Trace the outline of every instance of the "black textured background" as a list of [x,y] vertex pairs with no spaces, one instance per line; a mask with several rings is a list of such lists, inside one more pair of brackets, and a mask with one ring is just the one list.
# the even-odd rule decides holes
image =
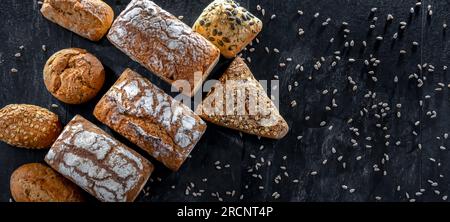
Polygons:
[[[450,0],[422,0],[422,7],[416,7],[413,15],[409,10],[416,4],[416,0],[237,0],[264,21],[264,26],[254,52],[244,52],[244,57],[251,57],[250,67],[257,79],[273,79],[276,74],[280,77],[280,111],[292,128],[287,136],[279,141],[261,139],[209,124],[207,131],[192,153],[192,158],[188,159],[178,172],[172,173],[147,155],[157,168],[139,201],[240,201],[310,201],[445,201],[449,186],[450,171],[448,150],[441,150],[450,144],[443,136],[449,129],[449,76],[442,66],[448,65],[450,41],[442,26],[449,18]],[[81,114],[133,148],[138,149],[97,121],[91,113],[100,96],[85,105],[73,106],[60,103],[46,91],[42,78],[42,70],[47,58],[60,49],[71,47],[85,48],[101,60],[106,69],[107,79],[101,94],[107,90],[126,67],[134,69],[168,92],[169,86],[130,59],[110,44],[106,38],[94,43],[80,37],[44,19],[39,12],[40,6],[36,0],[3,0],[0,6],[0,107],[13,103],[28,103],[43,106],[58,114],[65,125],[75,114]],[[10,201],[9,178],[13,170],[22,164],[32,162],[42,162],[46,151],[19,149],[0,143],[0,201]],[[161,7],[178,16],[183,15],[183,21],[191,25],[210,0],[155,0]],[[123,0],[106,0],[114,9],[116,17],[129,1]],[[363,63],[371,54],[382,62],[376,67],[366,67]],[[397,40],[392,40],[393,33],[398,32],[400,20],[409,23]],[[341,50],[342,58],[334,68],[330,66],[335,50]],[[426,63],[435,66],[435,72],[419,71],[417,65]],[[222,58],[212,77],[217,77],[229,61]],[[413,73],[426,80],[421,88],[417,87],[417,79],[407,79]],[[343,20],[349,23],[350,34],[345,40],[342,25]],[[326,59],[317,71],[312,67],[322,56]],[[334,97],[338,106],[330,111],[325,110]],[[389,12],[395,17],[392,23],[386,24],[386,17]],[[345,48],[345,41],[355,40],[355,47]],[[255,8],[258,3],[265,9],[265,17]],[[378,81],[373,82],[368,70],[374,70]],[[349,75],[358,87],[355,92],[348,80]],[[427,17],[427,5],[432,5],[433,15]],[[304,72],[295,70],[296,64],[304,64]],[[363,97],[369,91],[377,94],[375,98]],[[426,112],[437,111],[437,117],[432,119]],[[382,110],[383,106],[371,107],[382,102],[390,108]],[[300,26],[306,33],[300,37],[297,33]],[[327,18],[332,18],[328,26],[321,26]],[[298,106],[290,107],[291,100],[296,100]],[[369,24],[376,24],[374,31],[369,31]],[[401,49],[408,51],[403,57],[398,53]],[[354,134],[351,127],[358,128],[359,136]],[[220,161],[221,170],[216,169],[215,161]],[[381,118],[375,118],[383,111],[388,114]],[[385,40],[377,42],[376,36],[383,36]],[[367,48],[362,47],[362,40],[367,40]],[[356,63],[349,63],[348,58],[356,58]],[[204,191],[201,196],[194,196],[200,189]],[[305,13],[302,17],[296,13],[299,9]],[[420,45],[413,48],[412,41],[417,41]],[[270,48],[270,55],[265,52],[265,46]],[[278,48],[281,53],[274,53],[272,48]],[[375,13],[370,13],[373,7],[379,8]],[[286,67],[279,67],[280,62],[287,63]],[[352,138],[357,142],[358,146],[352,146]],[[278,199],[274,199],[274,191],[280,195]],[[18,58],[14,56],[18,51],[23,55]],[[393,81],[395,74],[399,80],[398,84]],[[280,174],[279,184],[273,181]],[[271,14],[276,14],[276,19],[270,20]],[[328,94],[322,95],[324,89],[330,90]],[[397,110],[401,112],[401,118],[396,117]],[[317,12],[321,13],[317,19],[313,15]],[[10,68],[16,68],[18,72],[12,73]],[[326,126],[320,126],[321,121],[326,121]],[[47,52],[40,49],[46,44]],[[335,95],[331,93],[334,89],[339,90]],[[293,62],[285,62],[290,56]],[[57,109],[50,104],[59,104]],[[293,86],[289,93],[288,84]],[[300,84],[294,88],[294,81]],[[401,109],[395,106],[401,102]],[[402,141],[398,147],[395,141]],[[423,107],[418,103],[423,99]],[[336,41],[330,43],[332,36]],[[442,88],[438,83],[446,84]],[[349,118],[354,120],[347,124]],[[262,165],[255,169],[257,163]],[[187,186],[190,190],[186,196]]]

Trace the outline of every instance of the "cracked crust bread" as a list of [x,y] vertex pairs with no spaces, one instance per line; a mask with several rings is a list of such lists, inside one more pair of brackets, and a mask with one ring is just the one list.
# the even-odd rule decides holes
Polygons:
[[99,60],[94,56],[83,49],[75,48],[67,48],[59,51],[52,55],[47,61],[44,67],[43,74],[44,82],[47,89],[52,95],[61,101],[70,104],[80,104],[88,101],[96,95],[103,85],[105,78],[105,73],[104,68]]
[[112,23],[114,16],[114,12],[110,6],[101,0],[44,0],[43,4],[40,11],[44,17],[53,22],[83,37],[93,41],[98,41],[106,34]]
[[87,120],[77,114],[66,126],[45,157],[45,161],[55,170],[101,201],[106,202],[131,202],[135,200],[146,183],[154,168],[152,164],[138,153],[119,142],[99,128]]
[[227,58],[233,58],[255,38],[262,29],[262,22],[255,16],[237,3],[232,0],[215,0],[206,7],[193,25],[193,29],[212,42],[217,47],[220,49],[222,55]]
[[55,141],[62,129],[58,116],[46,109],[38,106],[25,104],[10,104],[1,109],[0,110],[0,140],[10,145],[18,147],[36,149],[41,149],[50,147],[53,142]]
[[[289,126],[281,115],[276,107],[260,83],[255,78],[250,70],[241,57],[237,56],[219,80],[221,87],[218,85],[213,86],[211,90],[201,104],[197,107],[196,112],[204,119],[215,124],[240,131],[246,133],[268,138],[277,139],[283,138],[289,130]],[[234,103],[239,99],[245,99],[240,103]]]
[[[219,60],[220,52],[214,45],[170,13],[164,10],[150,0],[132,0],[128,5],[115,20],[107,36],[111,43],[131,58],[188,96],[193,96]],[[187,81],[190,85],[182,84]],[[183,82],[176,80],[184,80]]]
[[12,174],[10,180],[10,188],[13,199],[17,202],[82,202],[85,200],[83,191],[70,181],[66,179],[48,166],[40,163],[28,163],[30,164],[25,164],[16,169]]
[[97,104],[94,110],[94,115],[98,120],[111,128],[147,152],[170,169],[174,171],[178,170],[202,136],[206,129],[206,123],[190,109],[185,105],[174,99],[149,81],[130,69],[126,69],[116,82]]

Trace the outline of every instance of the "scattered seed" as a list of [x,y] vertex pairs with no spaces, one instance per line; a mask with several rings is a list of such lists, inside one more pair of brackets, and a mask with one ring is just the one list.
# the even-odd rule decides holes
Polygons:
[[392,14],[388,14],[386,20],[388,21],[392,21],[394,18]]

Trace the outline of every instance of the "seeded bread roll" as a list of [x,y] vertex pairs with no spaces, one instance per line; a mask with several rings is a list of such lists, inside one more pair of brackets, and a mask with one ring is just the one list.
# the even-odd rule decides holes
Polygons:
[[56,139],[61,131],[61,125],[57,115],[44,108],[38,106],[25,104],[10,104],[1,109],[0,110],[0,141],[2,141],[13,146],[36,149],[48,148]]
[[13,199],[17,202],[84,202],[83,191],[70,181],[65,178],[46,165],[38,163],[29,163],[21,166],[12,173],[10,181],[10,188]]
[[200,115],[202,118],[215,124],[263,137],[278,139],[283,138],[289,130],[289,126],[280,114],[278,110],[261,85],[255,78],[249,68],[241,58],[237,56],[219,80],[220,84],[216,84],[197,108],[196,113]]
[[129,202],[134,201],[150,176],[153,170],[153,165],[137,153],[108,135],[102,130],[81,116],[77,115],[70,121],[47,154],[45,160],[51,167],[101,201],[106,202]]
[[[204,79],[208,76],[220,57],[220,53],[218,49],[201,35],[195,32],[189,27],[170,13],[162,9],[152,1],[148,0],[132,0],[121,14],[117,18],[114,22],[107,36],[110,42],[134,60],[164,80],[178,89],[182,89],[183,95],[192,96],[197,91]],[[180,82],[176,80],[184,80],[186,81]],[[189,85],[183,84],[183,82],[189,83]]]
[[227,58],[233,58],[247,45],[255,38],[262,28],[262,23],[260,20],[238,4],[231,0],[215,0],[206,7],[193,26],[194,31],[198,32],[209,40],[220,49],[222,55]]
[[101,0],[44,0],[41,10],[42,15],[49,20],[85,38],[95,41],[100,40],[106,33],[111,25],[114,17],[114,13],[111,7]]
[[105,78],[105,74],[104,69],[100,61],[94,56],[83,49],[75,48],[70,48],[61,50],[52,55],[47,61],[44,68],[43,73],[44,82],[47,89],[52,95],[63,102],[70,104],[80,104],[88,101],[96,95],[103,85]]
[[206,130],[206,124],[191,110],[183,104],[169,96],[149,81],[130,69],[126,69],[117,81],[98,103],[94,110],[94,116],[99,120],[146,151],[173,171],[177,171]]

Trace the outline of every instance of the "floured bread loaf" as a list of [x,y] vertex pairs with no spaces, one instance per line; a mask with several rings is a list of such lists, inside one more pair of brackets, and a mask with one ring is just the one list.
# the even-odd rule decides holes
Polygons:
[[285,136],[289,129],[287,124],[261,85],[254,77],[249,68],[241,58],[237,56],[219,80],[221,84],[216,84],[197,108],[196,113],[206,120],[215,124],[234,129],[247,133],[269,138],[279,139]]
[[247,45],[255,38],[262,28],[262,22],[256,17],[244,8],[232,0],[215,0],[206,7],[193,26],[194,31],[198,32],[212,42],[216,46],[219,48],[223,56],[227,58],[233,58]]
[[[203,81],[209,74],[217,62],[220,56],[220,51],[212,44],[202,36],[194,31],[184,23],[168,12],[162,9],[152,1],[148,0],[132,0],[121,14],[115,20],[107,36],[110,42],[134,60],[170,84],[172,84],[178,89],[183,88],[183,93],[189,96],[193,95],[201,85]],[[190,86],[181,84],[176,80],[187,80]]]
[[94,112],[94,116],[99,120],[146,151],[173,171],[177,171],[206,130],[206,125],[204,121],[186,106],[165,93],[149,81],[130,69],[126,69],[120,77],[107,93],[103,97],[96,106]]
[[76,115],[68,124],[47,154],[45,160],[51,167],[101,201],[108,202],[129,202],[134,201],[150,176],[153,170],[153,165],[137,153],[116,140],[107,134],[102,130],[81,116]]

